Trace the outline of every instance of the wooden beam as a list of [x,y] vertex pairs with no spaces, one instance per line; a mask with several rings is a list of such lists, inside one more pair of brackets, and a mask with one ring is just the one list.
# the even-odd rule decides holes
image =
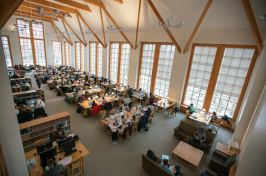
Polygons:
[[99,8],[100,10],[100,14],[101,18],[102,28],[104,40],[104,46],[102,47],[106,48],[107,44],[106,43],[105,33],[103,19],[102,14],[102,10],[103,9]]
[[191,34],[191,35],[184,49],[183,53],[186,53],[195,35],[203,20],[213,1],[214,0],[208,0],[208,1],[198,21],[192,33]]
[[252,8],[250,3],[249,0],[242,0],[242,3],[244,7],[249,23],[255,40],[256,42],[256,43],[259,53],[261,53],[264,46],[263,45],[259,30],[256,22]]
[[72,41],[70,37],[67,29],[65,23],[61,20],[63,24],[64,28],[67,33],[67,35],[69,39],[69,40],[72,44]]
[[137,26],[136,33],[135,46],[135,50],[137,48],[137,44],[138,34],[139,22],[140,14],[141,4],[141,0],[139,0],[139,6],[138,13]]
[[67,41],[70,45],[73,45],[73,43],[68,40],[65,36],[58,28],[54,23],[53,20],[51,23],[58,31]]
[[23,1],[24,0],[1,0],[0,3],[0,28],[1,30],[12,15]]
[[71,0],[53,0],[62,4],[63,4],[73,7],[77,9],[91,12],[91,10],[87,5],[79,3],[80,2],[76,2]]
[[[82,14],[78,14],[80,18],[87,27],[88,29],[92,31],[92,29],[88,24],[83,18],[81,15]],[[96,39],[100,42],[103,47],[105,46],[95,33],[94,32],[92,33]]]
[[80,23],[79,16],[77,15],[76,14],[77,18],[79,24],[80,30],[82,34],[83,39],[85,44],[87,45],[84,35],[81,24]]
[[101,9],[103,9],[104,10],[106,14],[115,26],[119,31],[120,33],[124,38],[130,46],[133,50],[134,49],[133,46],[133,45],[126,36],[123,31],[120,31],[120,27],[118,26],[116,22],[112,17],[105,7]]
[[104,6],[101,0],[100,2],[97,0],[83,0],[83,1],[91,4],[99,7],[103,8]]
[[61,10],[66,11],[70,13],[75,13],[76,11],[76,9],[62,5],[48,1],[44,0],[31,0],[29,1],[30,0],[26,0],[24,1],[29,2],[31,1],[32,4],[36,4],[43,5],[43,6],[55,8]]
[[65,20],[66,19],[61,18],[61,19],[68,27],[74,34],[84,46],[87,46],[87,44],[85,40],[85,44],[76,33],[71,27]]
[[123,4],[123,0],[112,0],[121,4]]
[[57,35],[57,37],[62,44],[62,41],[58,35],[56,34],[58,34],[54,26],[54,25],[51,24],[54,30],[56,35]]
[[[38,16],[46,16],[50,17],[52,16],[48,15],[49,14],[53,14],[50,12],[48,12],[44,11],[42,12],[49,13],[47,14],[45,14],[39,15],[40,14],[36,12],[36,9],[33,9],[29,7],[20,6],[17,10],[17,12],[23,11],[24,12],[28,12]],[[59,17],[63,17],[64,16],[58,15]]]
[[[169,29],[163,26],[164,29],[173,43],[176,47],[178,52],[181,53],[181,49],[174,37]],[[165,24],[165,23],[158,11],[154,5],[151,0],[147,0],[148,3],[152,9],[156,16],[159,21],[163,23],[161,24]]]
[[[43,8],[43,12],[49,13],[53,13],[52,9],[49,5],[49,7],[38,4],[28,2],[24,1],[25,2],[21,3],[21,7],[26,7],[37,10],[36,7],[41,7]],[[62,13],[67,14],[67,18],[68,17],[72,18],[71,14],[69,12],[62,10],[61,9],[59,13],[61,14]]]
[[56,18],[54,18],[50,16],[46,16],[38,15],[39,14],[35,15],[37,14],[32,14],[29,12],[21,11],[17,10],[16,12],[15,10],[15,13],[20,14],[22,14],[22,16],[26,15],[32,17],[30,16],[34,17],[38,17],[44,19],[58,21],[58,19]]
[[33,16],[29,15],[23,14],[15,12],[13,15],[16,16],[22,17],[21,16],[26,18],[39,20],[49,22],[55,20],[53,21],[58,21],[58,19],[52,18],[54,19],[45,18],[38,16],[31,15]]

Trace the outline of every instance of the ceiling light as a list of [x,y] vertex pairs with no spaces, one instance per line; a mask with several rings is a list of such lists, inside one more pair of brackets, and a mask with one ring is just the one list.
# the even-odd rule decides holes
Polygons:
[[263,19],[261,20],[266,21],[266,14],[262,14],[264,15],[260,15],[260,19]]
[[171,20],[167,20],[167,23],[165,24],[161,23],[163,22],[158,22],[159,27],[160,26],[165,26],[163,27],[167,28],[171,27],[178,28],[182,27],[185,23],[184,22],[180,22],[176,25],[171,25],[172,20],[171,22]]
[[58,9],[52,9],[55,13],[56,14],[61,10]]
[[124,27],[120,27],[120,29],[115,28],[117,27],[111,26],[106,27],[109,29],[107,30],[112,30],[121,31],[125,31],[125,28]]

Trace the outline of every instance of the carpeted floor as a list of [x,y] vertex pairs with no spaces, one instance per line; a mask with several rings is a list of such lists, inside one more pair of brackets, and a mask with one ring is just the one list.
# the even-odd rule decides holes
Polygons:
[[[42,84],[41,88],[43,88],[45,92],[46,105],[45,110],[48,116],[65,111],[70,112],[71,128],[71,133],[79,135],[80,140],[83,144],[91,153],[85,157],[85,176],[106,176],[104,175],[113,176],[137,176],[141,175],[143,176],[150,175],[144,170],[141,174],[141,166],[142,162],[141,155],[146,153],[148,149],[153,150],[156,155],[160,157],[163,154],[172,155],[172,151],[180,141],[174,136],[174,128],[179,125],[180,121],[185,119],[185,113],[179,112],[175,118],[166,116],[167,112],[166,110],[165,115],[155,112],[153,120],[149,127],[150,127],[148,132],[144,131],[141,133],[134,133],[129,140],[124,143],[120,141],[115,144],[111,143],[111,137],[108,133],[104,131],[99,122],[99,118],[85,118],[80,114],[76,113],[77,105],[69,105],[63,100],[65,96],[56,96],[56,92],[49,89],[47,84]],[[231,139],[233,132],[226,128],[221,127],[217,135],[213,146],[209,154],[204,154],[199,166],[194,173],[193,170],[182,164],[175,159],[170,158],[171,165],[181,165],[181,171],[187,176],[199,176],[204,169],[208,167],[208,164],[217,142],[226,144],[227,140]],[[33,86],[32,89],[36,89],[37,85],[31,73],[27,73],[27,75],[32,77],[32,82]]]

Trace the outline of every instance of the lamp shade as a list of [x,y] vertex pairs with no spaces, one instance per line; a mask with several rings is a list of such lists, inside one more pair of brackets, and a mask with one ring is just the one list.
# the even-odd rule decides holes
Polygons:
[[227,144],[230,146],[235,148],[238,149],[239,145],[236,141],[230,140],[228,140]]

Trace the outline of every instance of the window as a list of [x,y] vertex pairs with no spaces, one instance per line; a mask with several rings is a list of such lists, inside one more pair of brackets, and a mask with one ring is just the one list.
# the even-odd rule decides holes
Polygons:
[[117,82],[125,84],[129,83],[128,82],[128,78],[129,62],[130,48],[129,44],[120,42],[122,43],[111,43],[110,57],[109,68],[109,73],[111,80]]
[[101,44],[98,44],[98,54],[97,69],[97,74],[98,76],[102,76],[102,48],[103,48]]
[[54,65],[57,66],[62,65],[62,55],[61,46],[61,42],[57,41],[53,41],[53,49]]
[[64,50],[65,60],[65,65],[70,66],[71,66],[71,46],[68,42],[64,42],[64,48],[65,46]]
[[33,23],[30,21],[25,21],[17,19],[18,30],[20,45],[22,60],[23,65],[32,65],[36,66],[37,65],[46,66],[46,62],[45,43],[44,36],[43,23]]
[[95,74],[96,74],[96,60],[97,56],[96,51],[96,43],[90,43],[90,73]]
[[102,45],[98,42],[91,42],[90,45],[90,72],[93,74],[95,74],[99,76],[102,76]]
[[76,61],[75,66],[76,64],[76,69],[80,69],[78,70],[83,71],[84,69],[84,45],[80,42],[75,42],[75,46],[76,44],[75,49],[76,57]]
[[188,74],[185,85],[186,85],[183,95],[181,106],[188,105],[191,103],[195,104],[197,108],[204,108],[210,112],[216,111],[219,116],[227,115],[235,120],[237,116],[245,91],[257,57],[257,51],[255,46],[246,46],[224,45],[213,45],[209,46],[202,44],[194,44],[192,50],[191,59],[189,65]]
[[7,67],[13,67],[13,62],[11,53],[10,46],[9,37],[7,36],[1,36],[3,46],[5,58],[6,59],[6,63]]
[[142,88],[143,90],[147,92],[151,92],[159,96],[167,98],[168,97],[168,93],[170,82],[172,68],[174,56],[175,48],[175,46],[170,43],[142,43],[141,54],[142,52],[141,59],[139,68],[139,75],[138,88]]
[[162,45],[160,46],[160,50],[159,59],[158,68],[155,85],[155,94],[160,96],[163,97],[168,97],[168,93],[170,82],[172,68],[173,62],[174,57],[175,47],[174,45]]

